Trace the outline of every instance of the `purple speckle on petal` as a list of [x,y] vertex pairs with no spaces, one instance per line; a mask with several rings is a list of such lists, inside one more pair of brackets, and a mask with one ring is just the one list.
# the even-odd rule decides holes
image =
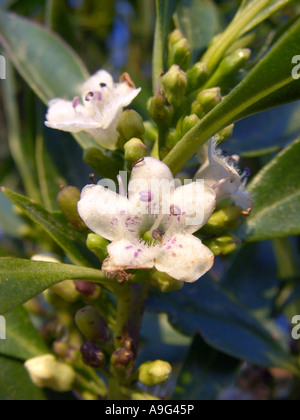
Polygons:
[[126,210],[121,210],[120,213],[120,215],[125,215],[126,214]]
[[183,249],[183,245],[181,244],[180,243],[179,248]]
[[72,105],[75,110],[78,106],[80,102],[80,98],[77,96],[78,97],[74,97],[72,104]]
[[137,252],[135,252],[134,256],[136,259],[139,255],[139,253]]
[[144,202],[151,202],[153,198],[152,192],[149,190],[145,191],[143,191],[139,192],[140,198],[141,201]]

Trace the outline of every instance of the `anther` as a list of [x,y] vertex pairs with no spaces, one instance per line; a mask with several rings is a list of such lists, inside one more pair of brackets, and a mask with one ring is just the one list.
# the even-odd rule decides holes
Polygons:
[[103,88],[107,87],[107,84],[105,83],[100,83],[100,87]]
[[129,74],[125,72],[125,73],[122,74],[119,81],[121,82],[119,83],[125,83],[123,82],[127,83],[128,86],[132,88],[135,88],[135,85],[131,78]]
[[152,231],[152,235],[153,239],[158,240],[159,240],[161,244],[163,241],[163,236],[164,232],[160,229],[156,229]]
[[94,93],[92,92],[91,92],[87,93],[87,95],[85,96],[85,100],[88,102],[94,97]]
[[95,174],[90,174],[89,177],[91,181],[94,185],[97,185],[97,183],[95,179]]
[[170,207],[170,214],[174,216],[178,216],[182,214],[181,210],[178,206],[172,205]]

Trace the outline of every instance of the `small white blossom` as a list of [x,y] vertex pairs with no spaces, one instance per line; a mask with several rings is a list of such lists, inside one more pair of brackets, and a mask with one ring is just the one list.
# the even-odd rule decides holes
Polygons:
[[[216,203],[216,197],[214,191],[208,186],[203,183],[195,182],[175,188],[175,182],[169,169],[164,163],[154,158],[148,157],[134,165],[128,188],[128,198],[121,187],[122,196],[100,185],[89,185],[84,188],[78,206],[79,214],[88,227],[97,234],[112,242],[108,247],[109,258],[103,264],[102,269],[109,274],[118,274],[130,269],[150,269],[154,267],[159,271],[166,273],[175,279],[187,282],[194,282],[212,268],[214,260],[214,254],[197,238],[193,234],[201,228],[208,220],[214,211]],[[169,187],[169,195],[167,189],[162,192],[160,186],[163,184]],[[152,241],[146,241],[146,234],[152,236]]]
[[241,176],[236,165],[239,161],[239,157],[235,155],[230,157],[223,156],[221,150],[217,149],[213,140],[212,140],[200,149],[199,157],[203,164],[195,176],[195,179],[204,179],[205,183],[215,190],[218,203],[227,198],[231,198],[235,203],[249,213],[254,205],[246,189],[247,179],[249,175],[247,169]]
[[79,97],[75,97],[73,101],[69,101],[62,99],[54,99],[49,102],[49,107],[45,123],[48,127],[68,132],[77,133],[83,131],[88,133],[96,140],[99,145],[111,150],[115,150],[118,139],[118,133],[116,127],[124,107],[128,106],[139,93],[141,89],[136,89],[128,74],[125,73],[121,78],[119,83],[114,83],[110,74],[103,70],[100,70],[82,85],[80,95],[81,93],[82,104]]

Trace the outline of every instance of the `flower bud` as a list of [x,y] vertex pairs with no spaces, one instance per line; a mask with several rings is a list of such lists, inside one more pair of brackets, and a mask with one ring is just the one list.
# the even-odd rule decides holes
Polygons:
[[124,147],[125,153],[125,159],[130,168],[136,162],[147,156],[148,149],[147,148],[141,140],[137,138],[132,138],[131,140],[126,143]]
[[214,140],[218,142],[218,146],[219,145],[232,137],[235,125],[233,124],[227,127],[226,127],[219,132],[214,136]]
[[97,174],[103,178],[113,179],[116,178],[120,171],[124,169],[124,161],[123,157],[121,153],[117,151],[113,152],[109,151],[104,151],[95,147],[84,150],[84,155],[83,159],[85,164],[91,167]]
[[174,109],[172,105],[168,102],[165,96],[161,94],[157,94],[148,101],[148,107],[149,113],[154,122],[160,127],[168,128],[171,124],[173,117],[174,113]]
[[161,83],[166,97],[169,103],[170,103],[175,107],[173,108],[178,108],[182,105],[186,91],[187,87],[187,78],[186,74],[182,71],[178,65],[173,65],[169,70],[162,78]]
[[187,76],[188,82],[187,93],[190,93],[199,89],[205,84],[209,76],[209,73],[208,68],[206,63],[197,62],[189,71],[188,69]]
[[193,114],[189,116],[186,116],[183,120],[181,124],[181,135],[183,136],[193,128],[199,121],[199,119],[197,115],[195,114]]
[[144,121],[145,133],[145,139],[150,142],[154,144],[158,136],[158,132],[157,128],[152,122],[148,121],[146,121],[145,123]]
[[66,364],[57,361],[53,355],[49,354],[31,359],[25,363],[25,367],[27,370],[33,383],[40,388],[49,388],[57,392],[67,392],[72,390],[74,384],[76,379],[76,374],[72,367]]
[[78,280],[80,281],[75,281],[75,286],[77,291],[87,299],[93,300],[98,299],[101,293],[101,287],[97,284],[90,282],[82,280]]
[[168,42],[168,68],[170,68],[173,64],[177,64],[182,70],[186,71],[189,67],[191,62],[192,56],[192,49],[188,41],[184,36],[179,30],[175,30],[170,34]]
[[51,291],[67,302],[72,303],[76,302],[80,297],[80,295],[77,290],[75,284],[73,280],[67,280],[60,283],[51,287]]
[[166,142],[166,147],[170,150],[178,143],[181,138],[181,136],[177,129],[171,129],[168,135]]
[[239,49],[224,58],[217,69],[207,83],[206,86],[208,88],[215,86],[223,86],[224,82],[229,77],[236,74],[238,70],[244,67],[248,60],[251,54],[251,49]]
[[80,355],[77,349],[65,342],[61,341],[55,341],[53,344],[53,350],[55,354],[56,355],[61,358],[72,363],[74,363],[79,359]]
[[133,138],[137,138],[142,139],[145,133],[145,129],[142,117],[134,110],[127,110],[122,113],[117,126],[117,130],[120,134],[119,141],[119,145],[123,148],[126,142]]
[[201,234],[206,235],[217,235],[227,230],[234,230],[238,225],[243,218],[242,211],[241,207],[231,206],[227,206],[215,212],[211,217],[207,223],[201,230]]
[[184,282],[176,280],[165,273],[163,273],[156,271],[151,276],[151,285],[162,292],[165,293],[182,289],[184,285]]
[[87,306],[76,313],[75,320],[77,326],[81,333],[85,336],[88,341],[95,342],[102,342],[107,340],[109,336],[109,331],[106,323],[97,310],[97,309],[91,306]]
[[119,348],[112,354],[111,361],[112,366],[118,371],[122,371],[127,370],[132,364],[133,366],[134,359],[134,355],[132,351],[125,348]]
[[110,243],[110,242],[96,234],[92,233],[88,235],[86,244],[88,249],[96,255],[100,260],[100,261],[104,261],[108,256],[107,247]]
[[229,234],[227,235],[210,239],[203,239],[203,243],[213,252],[215,256],[223,255],[227,255],[234,252],[237,249],[241,242],[238,238],[233,235]]
[[208,89],[203,91],[199,93],[196,99],[192,105],[192,113],[196,114],[199,118],[202,118],[214,108],[222,101],[222,98],[220,88],[216,88]]
[[79,189],[75,187],[70,186],[62,189],[57,197],[57,201],[60,208],[62,212],[70,224],[72,226],[78,230],[83,231],[87,230],[86,226],[80,217],[78,213],[77,205],[80,198],[80,194],[81,194]]
[[95,343],[91,342],[87,342],[81,346],[80,350],[82,357],[83,362],[88,366],[97,369],[104,365],[105,363],[105,356],[102,350]]
[[148,386],[153,386],[164,382],[169,379],[172,372],[172,367],[168,362],[157,360],[152,362],[150,361],[142,364],[139,368],[138,373],[138,377],[139,381]]

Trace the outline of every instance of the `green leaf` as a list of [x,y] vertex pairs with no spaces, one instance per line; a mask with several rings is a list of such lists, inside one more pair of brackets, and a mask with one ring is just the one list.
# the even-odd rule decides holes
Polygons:
[[206,47],[216,34],[220,28],[220,22],[218,9],[212,1],[208,0],[181,0],[178,6],[174,17],[176,26],[188,39],[194,51],[198,51]]
[[3,187],[1,190],[6,197],[8,198],[28,216],[32,220],[48,233],[53,240],[68,254],[73,261],[80,265],[91,266],[97,265],[97,260],[94,256],[86,247],[86,235],[81,233],[70,226],[64,216],[60,213],[50,213],[41,206],[28,198],[23,196]]
[[298,139],[275,157],[254,179],[249,187],[249,192],[253,197],[255,204],[253,212],[243,227],[240,233],[241,235],[251,241],[270,239],[300,234],[300,182],[299,171],[300,149],[300,139]]
[[10,237],[16,238],[20,238],[22,230],[25,225],[21,218],[14,213],[13,205],[4,195],[0,194],[0,230]]
[[[21,75],[29,85],[44,103],[48,104],[49,100],[59,97],[71,100],[79,94],[80,85],[89,77],[89,73],[80,59],[72,49],[58,36],[51,31],[41,25],[14,14],[0,11],[0,41],[6,50],[13,63]],[[74,136],[80,145],[84,148],[97,146],[96,142],[86,134],[81,133]]]
[[209,346],[197,335],[192,344],[180,373],[172,399],[175,400],[215,400],[222,389],[233,381],[237,373],[240,361],[215,350]]
[[5,401],[30,401],[47,400],[42,390],[33,385],[26,370],[21,362],[16,361],[5,357],[0,357],[0,369],[1,373],[0,378],[0,400]]
[[92,269],[70,265],[55,263],[38,262],[11,258],[0,258],[0,313],[3,314],[7,313],[34,297],[38,295],[52,286],[66,280],[84,280],[102,284],[110,290],[114,287],[112,281],[107,279],[104,273],[99,270]]
[[232,297],[223,291],[209,276],[204,276],[198,283],[186,285],[181,291],[164,294],[153,292],[148,302],[148,310],[161,313],[167,313],[173,326],[185,334],[191,335],[200,334],[207,344],[218,350],[231,356],[261,366],[269,367],[274,366],[285,368],[298,373],[298,366],[296,360],[290,356],[288,342],[277,340],[242,306]]
[[49,353],[49,350],[37,331],[33,326],[25,309],[20,307],[5,316],[6,326],[6,340],[0,340],[0,355],[18,359],[22,361]]
[[165,47],[168,31],[171,21],[173,15],[176,9],[179,0],[156,0],[156,8],[157,12],[155,32],[154,42],[153,61],[153,88],[155,89],[157,81],[160,75],[164,70],[164,55]]
[[265,57],[260,61],[249,75],[217,106],[192,129],[183,138],[174,148],[169,154],[164,161],[171,169],[175,174],[179,172],[183,165],[197,152],[198,148],[221,129],[239,120],[248,116],[282,104],[294,101],[300,98],[300,79],[294,80],[292,76],[292,70],[294,66],[291,61],[297,50],[300,34],[300,20],[299,18],[279,40]]

